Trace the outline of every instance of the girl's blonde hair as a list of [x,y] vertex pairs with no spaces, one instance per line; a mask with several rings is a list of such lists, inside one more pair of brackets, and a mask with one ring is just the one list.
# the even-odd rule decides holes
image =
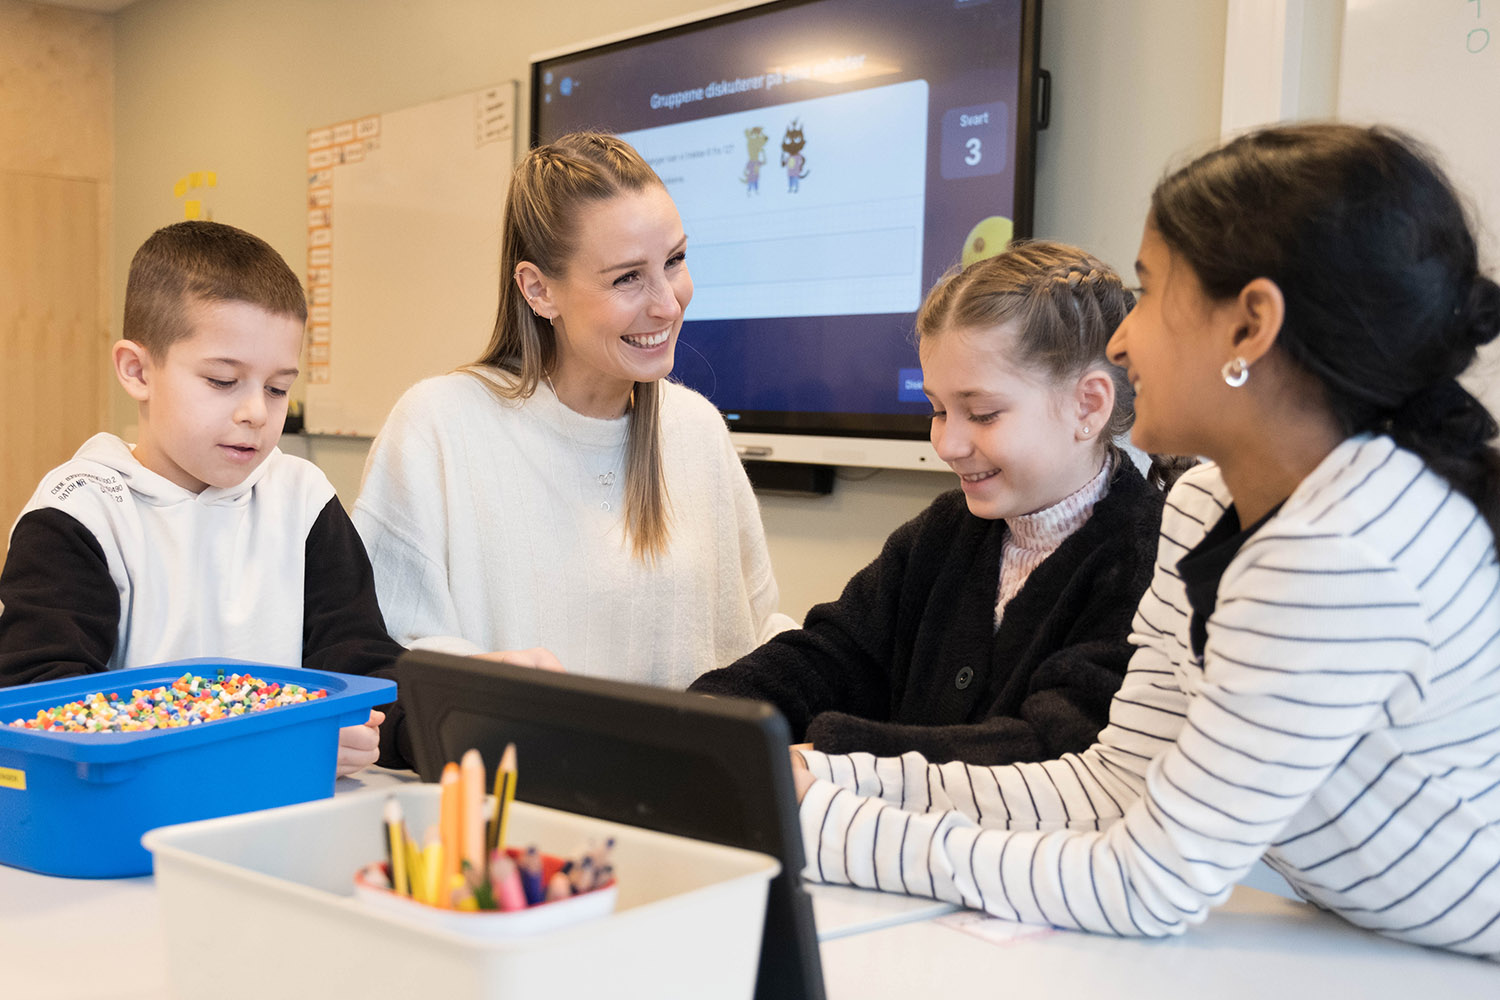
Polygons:
[[[1098,441],[1112,453],[1116,469],[1126,460],[1114,440],[1128,432],[1134,421],[1134,392],[1124,370],[1110,362],[1105,349],[1114,332],[1135,304],[1135,297],[1111,267],[1081,249],[1057,241],[1016,241],[1000,254],[948,272],[929,293],[917,316],[916,329],[919,340],[935,337],[949,330],[981,330],[1012,323],[1016,334],[1006,348],[1010,359],[1061,384],[1096,369],[1108,373],[1114,385],[1114,407]],[[1191,463],[1171,456],[1152,456],[1151,481],[1165,488]]]
[[[517,165],[511,177],[502,226],[499,308],[491,340],[479,359],[459,369],[475,376],[503,401],[529,398],[556,364],[557,342],[551,323],[533,312],[514,281],[518,265],[527,260],[549,278],[565,275],[577,251],[577,234],[582,214],[592,206],[623,194],[664,186],[658,176],[632,147],[612,135],[579,131],[532,150]],[[660,413],[662,390],[659,382],[637,382],[629,406],[625,477],[625,531],[635,558],[650,562],[665,552],[669,538],[668,496],[662,467]],[[491,373],[498,369],[515,377],[496,380]]]
[[1134,297],[1110,267],[1079,248],[1061,243],[1037,240],[1014,243],[1003,253],[948,272],[927,295],[915,323],[919,341],[953,329],[977,330],[1013,323],[1016,333],[1006,352],[1017,363],[1062,383],[1096,369],[1109,373],[1115,388],[1114,407],[1100,441],[1113,448],[1112,439],[1129,431],[1134,419],[1132,388],[1123,370],[1109,362],[1105,348],[1114,331],[1134,305]]

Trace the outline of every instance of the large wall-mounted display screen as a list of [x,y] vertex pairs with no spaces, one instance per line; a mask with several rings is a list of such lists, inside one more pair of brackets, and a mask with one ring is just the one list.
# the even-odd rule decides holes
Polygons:
[[708,395],[736,432],[924,440],[930,408],[922,394],[912,323],[923,294],[945,270],[1031,232],[1039,3],[1023,0],[796,0],[753,7],[589,49],[537,58],[532,67],[531,122],[534,143],[585,127],[616,132],[639,149],[665,182],[683,217],[695,294],[678,344],[674,377]]

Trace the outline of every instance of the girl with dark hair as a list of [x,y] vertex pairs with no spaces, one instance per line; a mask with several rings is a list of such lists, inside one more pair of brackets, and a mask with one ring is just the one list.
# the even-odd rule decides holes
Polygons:
[[1413,141],[1384,129],[1315,125],[1266,129],[1237,139],[1165,179],[1155,190],[1137,264],[1143,296],[1109,346],[1137,390],[1133,440],[1145,449],[1206,455],[1212,462],[1187,472],[1168,497],[1154,579],[1136,614],[1133,639],[1139,646],[1096,746],[1048,763],[983,768],[896,757],[803,755],[798,780],[811,869],[826,880],[930,894],[1017,920],[1129,935],[1168,935],[1200,922],[1262,855],[1305,898],[1357,924],[1408,942],[1500,958],[1500,574],[1494,543],[1499,497],[1494,421],[1454,379],[1500,328],[1500,287],[1479,271],[1472,229],[1442,173]]
[[1061,243],[1024,242],[944,277],[928,295],[916,319],[924,389],[933,406],[932,443],[962,482],[889,537],[880,556],[851,580],[838,600],[812,608],[803,629],[785,632],[737,661],[694,682],[693,691],[769,700],[787,717],[795,737],[828,751],[919,752],[928,758],[988,764],[1041,759],[1086,748],[1098,734],[1130,657],[1129,632],[1132,609],[1149,581],[1163,499],[1113,443],[1130,428],[1132,393],[1121,369],[1107,361],[1105,345],[1135,301],[1113,270],[1083,251]]

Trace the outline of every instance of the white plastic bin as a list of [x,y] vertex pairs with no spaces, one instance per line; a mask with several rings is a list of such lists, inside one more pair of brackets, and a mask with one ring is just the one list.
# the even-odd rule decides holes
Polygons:
[[350,793],[333,799],[156,829],[142,839],[153,855],[172,981],[179,997],[270,999],[370,996],[465,998],[674,998],[747,1000],[753,993],[769,882],[781,867],[768,855],[668,835],[516,802],[506,838],[513,844],[537,844],[545,851],[568,852],[591,838],[615,837],[613,860],[619,884],[617,910],[610,916],[517,940],[481,941],[371,906],[353,896],[353,876],[358,867],[383,856],[381,815],[387,795],[397,795],[412,830],[421,831],[437,816],[439,789],[433,784]]

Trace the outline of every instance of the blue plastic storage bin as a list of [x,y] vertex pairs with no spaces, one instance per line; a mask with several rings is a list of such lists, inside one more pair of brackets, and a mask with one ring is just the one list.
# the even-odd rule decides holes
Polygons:
[[[333,795],[339,728],[366,722],[371,707],[396,700],[394,681],[226,659],[201,658],[0,689],[0,863],[51,875],[108,878],[151,874],[151,854],[139,843],[143,832],[156,827],[325,798]],[[10,722],[95,693],[147,689],[172,682],[187,672],[212,678],[219,669],[328,692],[327,698],[187,727],[129,733],[59,733],[11,728]]]

